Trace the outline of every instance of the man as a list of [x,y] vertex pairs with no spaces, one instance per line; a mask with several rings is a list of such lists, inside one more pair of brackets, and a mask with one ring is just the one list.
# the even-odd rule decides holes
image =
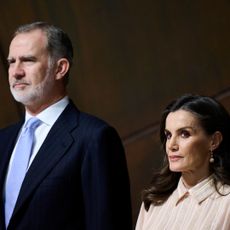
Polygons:
[[[22,103],[25,107],[25,120],[0,131],[0,184],[1,200],[0,229],[17,230],[110,230],[131,230],[131,213],[129,181],[124,151],[119,137],[116,131],[102,120],[79,111],[67,96],[66,87],[73,56],[72,44],[68,37],[61,29],[43,22],[37,22],[21,26],[16,31],[10,45],[8,58],[9,68],[8,72],[10,89],[16,101]],[[16,147],[20,148],[19,140],[24,124],[32,117],[36,117],[41,121],[35,132],[35,139],[27,171],[22,181],[14,205],[11,199],[12,186],[9,181],[13,170],[17,153]]]

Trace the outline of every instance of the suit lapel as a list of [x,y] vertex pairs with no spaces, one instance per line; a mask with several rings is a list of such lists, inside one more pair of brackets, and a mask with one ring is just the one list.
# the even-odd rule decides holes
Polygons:
[[71,102],[60,116],[53,126],[40,149],[30,167],[23,182],[17,202],[15,208],[12,218],[20,209],[23,205],[25,201],[29,198],[43,180],[67,152],[68,148],[70,147],[73,142],[73,139],[71,133],[72,130],[77,127],[78,112]]

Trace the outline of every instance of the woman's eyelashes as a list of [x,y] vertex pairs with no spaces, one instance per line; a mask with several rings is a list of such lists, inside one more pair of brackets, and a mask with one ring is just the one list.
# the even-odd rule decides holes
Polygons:
[[[183,138],[187,138],[191,136],[191,134],[188,130],[184,129],[180,129],[182,130],[178,130],[178,132],[176,132],[176,135],[182,137]],[[165,136],[168,141],[172,136],[171,132],[167,130],[165,130]]]

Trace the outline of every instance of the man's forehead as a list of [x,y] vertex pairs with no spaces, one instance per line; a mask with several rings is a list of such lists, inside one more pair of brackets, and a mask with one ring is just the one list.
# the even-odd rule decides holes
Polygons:
[[47,44],[47,39],[44,33],[40,30],[35,30],[37,31],[33,31],[17,34],[12,40],[9,49],[9,56],[17,53],[18,52],[33,52],[37,50],[43,51],[46,50]]
[[45,32],[40,29],[34,29],[34,30],[23,32],[16,34],[12,40],[12,42],[16,40],[16,41],[19,40],[24,39],[28,40],[26,39],[33,40],[40,40],[47,41],[47,37]]

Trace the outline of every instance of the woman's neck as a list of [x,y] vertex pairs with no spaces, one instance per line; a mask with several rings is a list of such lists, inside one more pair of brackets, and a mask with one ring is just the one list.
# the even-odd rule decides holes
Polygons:
[[182,173],[182,179],[184,186],[188,189],[189,189],[204,180],[210,176],[210,173],[205,175],[201,177],[194,177],[194,175],[187,173],[189,174],[185,173]]

